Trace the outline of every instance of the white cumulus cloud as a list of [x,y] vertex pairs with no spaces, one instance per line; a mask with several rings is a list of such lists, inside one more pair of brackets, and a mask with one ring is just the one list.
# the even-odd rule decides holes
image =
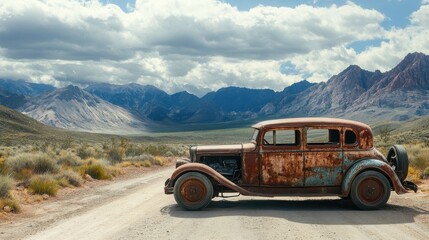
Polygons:
[[[100,3],[96,0],[83,1],[79,0],[28,0],[24,1],[2,0],[0,7],[0,78],[22,79],[53,84],[60,86],[71,83],[84,85],[92,82],[131,83],[152,84],[170,92],[188,90],[198,94],[230,85],[279,90],[308,76],[311,81],[324,81],[351,64],[360,64],[364,67],[386,69],[409,51],[427,51],[427,44],[428,6],[424,5],[410,17],[411,24],[408,28],[385,30],[381,25],[384,19],[383,14],[373,9],[366,9],[350,2],[340,6],[318,7],[303,4],[293,8],[282,7],[258,6],[244,12],[224,2],[213,0],[185,1],[181,0],[137,0],[134,5],[127,5],[128,12],[124,12],[117,5]],[[356,53],[349,45],[355,42],[384,38],[382,46],[370,48],[361,53]],[[293,72],[280,72],[280,65],[288,61],[296,67]]]

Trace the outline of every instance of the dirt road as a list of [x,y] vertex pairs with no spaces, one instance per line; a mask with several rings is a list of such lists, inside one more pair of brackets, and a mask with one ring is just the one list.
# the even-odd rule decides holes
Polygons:
[[137,178],[116,181],[111,184],[89,191],[85,190],[64,199],[40,204],[37,211],[27,218],[22,218],[12,222],[0,224],[0,239],[162,239],[330,239],[429,239],[429,200],[426,194],[408,194],[399,196],[393,193],[387,207],[377,211],[357,211],[350,202],[336,198],[261,198],[243,197],[224,199],[217,198],[203,211],[191,212],[185,211],[177,206],[172,195],[163,195],[163,183],[173,169],[167,168],[147,174]]

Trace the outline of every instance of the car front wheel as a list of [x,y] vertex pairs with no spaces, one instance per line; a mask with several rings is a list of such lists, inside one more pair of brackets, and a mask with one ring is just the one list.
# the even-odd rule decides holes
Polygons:
[[370,210],[377,209],[385,205],[389,198],[391,190],[389,181],[384,175],[378,172],[374,171],[366,171],[360,174],[353,180],[352,187],[350,197],[353,202],[359,209],[366,210]]
[[210,180],[204,175],[200,173],[196,172],[188,172],[179,177],[174,186],[174,196],[176,201],[178,205],[188,210],[199,210],[205,207],[210,203],[213,196],[213,186]]

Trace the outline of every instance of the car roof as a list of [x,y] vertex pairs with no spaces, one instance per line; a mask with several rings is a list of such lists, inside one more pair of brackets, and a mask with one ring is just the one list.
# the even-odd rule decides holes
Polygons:
[[253,125],[252,127],[260,129],[261,128],[270,127],[302,127],[315,125],[320,126],[343,126],[353,128],[366,129],[371,131],[370,127],[366,124],[356,121],[336,118],[316,117],[309,117],[305,118],[289,118],[263,121]]

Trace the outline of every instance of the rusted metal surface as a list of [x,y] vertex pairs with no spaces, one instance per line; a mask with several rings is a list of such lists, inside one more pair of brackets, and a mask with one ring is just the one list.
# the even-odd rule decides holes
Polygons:
[[383,198],[384,194],[384,188],[382,182],[377,178],[365,178],[357,187],[357,194],[362,201],[363,202],[367,205],[370,205],[381,200]]
[[383,173],[388,178],[391,183],[393,188],[397,194],[402,194],[408,192],[402,185],[400,181],[391,167],[391,166],[384,162],[377,159],[364,159],[366,160],[361,160],[356,163],[349,169],[344,178],[342,182],[342,186],[341,195],[346,197],[350,192],[351,186],[353,181],[358,174],[366,170],[377,170]]
[[337,186],[341,184],[342,176],[342,156],[341,151],[342,150],[338,149],[327,152],[309,151],[304,151],[305,159],[305,186]]
[[247,144],[243,144],[223,145],[217,145],[199,146],[195,146],[196,149],[199,154],[220,154],[218,153],[225,154],[239,154],[243,152],[250,152],[255,150],[257,146],[253,143],[245,143]]
[[[170,179],[166,183],[165,190],[166,194],[173,193],[174,184],[178,177],[186,172],[193,171],[202,173],[209,177],[218,186],[223,186],[217,191],[234,191],[245,195],[268,196],[295,195],[330,195],[345,196],[349,194],[352,182],[359,173],[366,170],[375,170],[384,174],[389,180],[394,190],[399,194],[407,192],[384,156],[373,147],[373,135],[369,126],[359,122],[347,120],[328,118],[294,118],[260,122],[252,126],[260,131],[253,143],[229,145],[195,146],[190,149],[191,163],[180,163]],[[203,159],[214,156],[231,157],[241,162],[241,174],[239,179],[233,182],[212,168],[202,163]],[[264,133],[274,130],[287,130],[299,135],[298,142],[294,144],[270,144],[264,143]],[[329,129],[329,141],[321,143],[307,142],[307,133],[309,129]],[[331,130],[335,133],[331,141]]]
[[176,160],[176,168],[178,168],[180,166],[191,162],[191,160],[189,159],[184,158]]
[[265,195],[251,192],[235,184],[217,172],[211,168],[203,164],[199,163],[190,163],[181,166],[175,170],[168,183],[165,187],[166,191],[174,186],[175,180],[180,176],[185,173],[190,171],[199,172],[208,176],[215,181],[225,187],[245,195],[262,196],[267,196]]
[[259,185],[259,168],[260,170],[259,157],[258,159],[259,154],[256,150],[252,152],[244,153],[242,159],[242,178],[240,182],[238,182],[242,185],[251,185],[255,186]]
[[205,185],[200,181],[196,179],[188,179],[182,183],[181,186],[180,190],[180,194],[185,202],[188,204],[190,204],[201,201],[206,195],[207,193],[207,189]]
[[271,151],[266,149],[264,151],[261,155],[261,185],[270,186],[304,186],[304,163],[303,152],[295,152],[291,151],[289,152],[285,151],[281,152],[274,147],[272,147]]

